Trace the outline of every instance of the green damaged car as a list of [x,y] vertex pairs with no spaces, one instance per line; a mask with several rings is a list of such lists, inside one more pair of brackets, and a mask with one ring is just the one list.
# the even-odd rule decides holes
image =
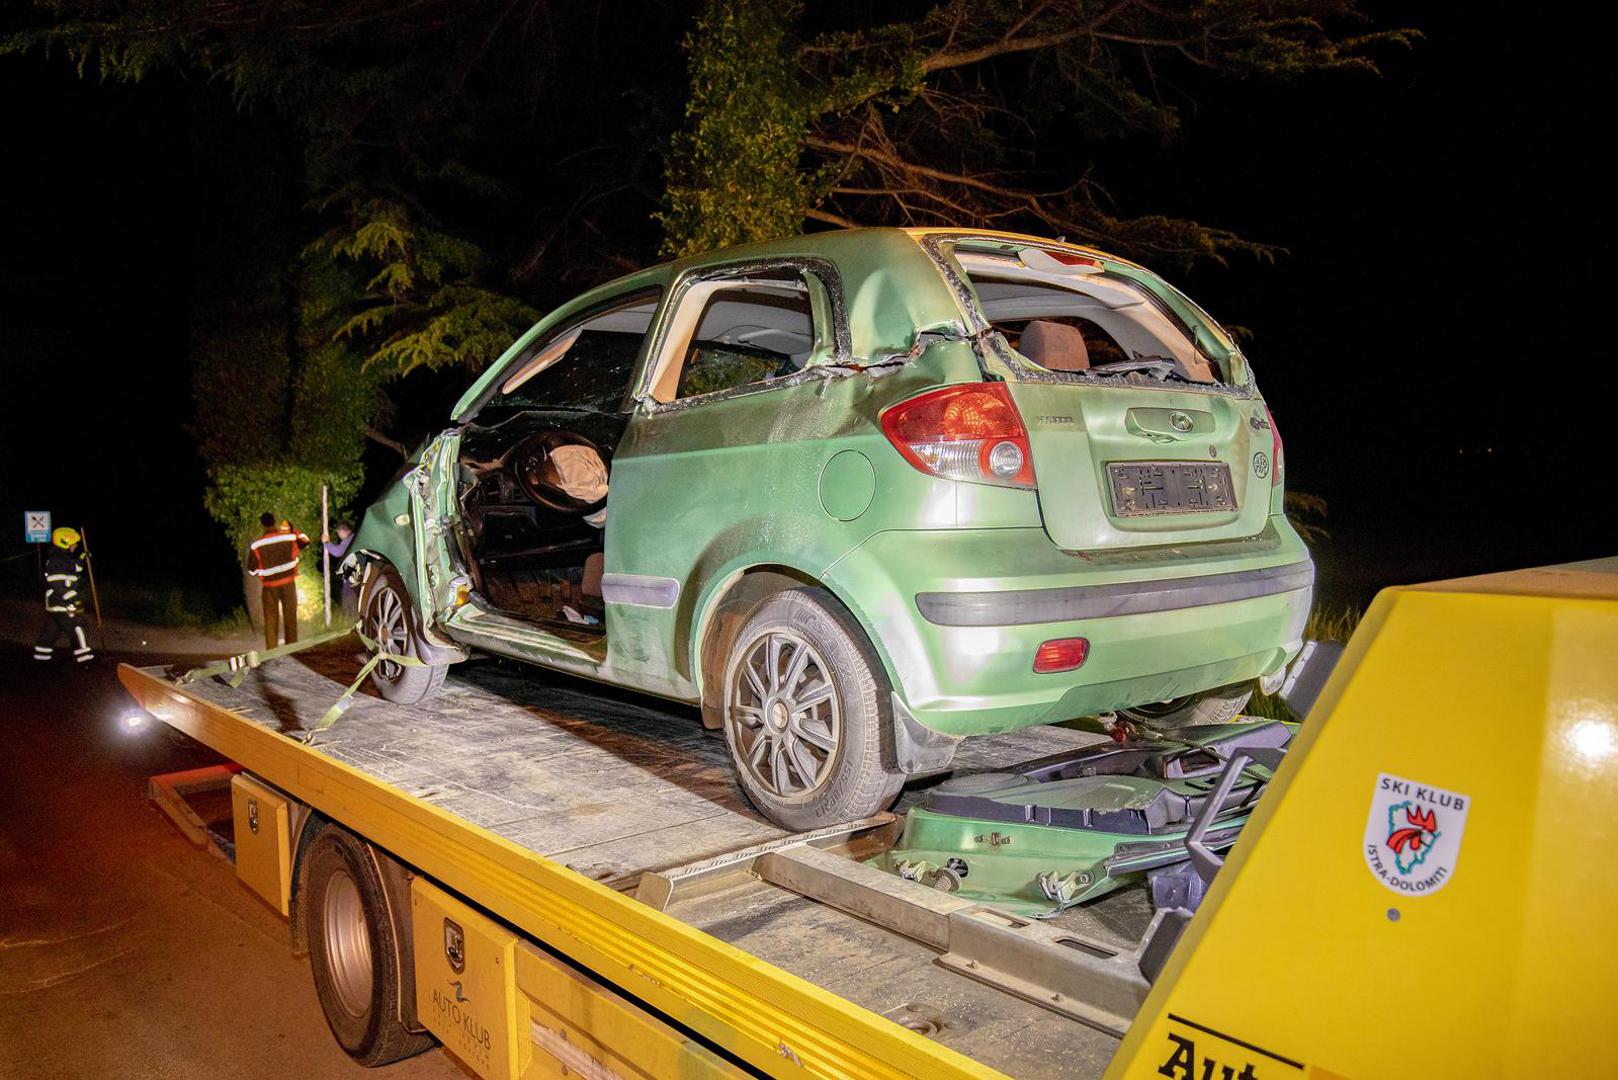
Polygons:
[[907,777],[947,769],[959,738],[1115,711],[1158,727],[1227,721],[1242,708],[1254,680],[1277,679],[1300,646],[1314,578],[1309,554],[1282,513],[1282,443],[1240,348],[1192,301],[1139,265],[1075,245],[987,231],[873,229],[833,232],[723,251],[650,268],[594,289],[544,318],[478,379],[395,484],[368,510],[350,556],[368,634],[422,665],[381,664],[375,680],[386,698],[419,702],[440,685],[447,665],[478,649],[701,706],[704,724],[724,730],[742,788],[765,815],[793,830],[859,818],[890,805]]

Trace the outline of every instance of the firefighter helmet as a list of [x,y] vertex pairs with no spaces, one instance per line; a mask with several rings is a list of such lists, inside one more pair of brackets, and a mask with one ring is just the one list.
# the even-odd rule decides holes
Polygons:
[[63,526],[55,529],[52,534],[52,542],[55,546],[64,550],[70,550],[78,545],[81,541],[80,534],[75,529]]

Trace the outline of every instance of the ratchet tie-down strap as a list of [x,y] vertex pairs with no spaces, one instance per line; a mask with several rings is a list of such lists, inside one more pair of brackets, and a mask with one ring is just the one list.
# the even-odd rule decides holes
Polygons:
[[175,680],[181,685],[217,677],[233,688],[240,685],[247,672],[260,666],[267,661],[337,640],[358,631],[358,622],[300,641],[284,644],[271,649],[249,651],[212,664],[186,671]]
[[268,661],[331,642],[352,634],[358,637],[371,654],[355,678],[315,725],[292,734],[307,743],[318,733],[328,729],[352,703],[352,698],[378,665],[385,662],[392,662],[404,667],[423,667],[429,665],[415,657],[384,652],[377,641],[373,640],[360,631],[361,625],[357,622],[308,639],[265,650],[252,650],[213,664],[187,671],[178,677],[177,683],[186,684],[209,678],[218,678],[233,688],[240,686],[247,673]]
[[312,742],[315,735],[329,728],[352,703],[353,696],[378,665],[385,662],[391,662],[406,667],[424,667],[429,665],[415,657],[383,652],[379,644],[368,637],[355,626],[354,632],[372,654],[362,667],[354,680],[313,727],[304,729],[304,743]]

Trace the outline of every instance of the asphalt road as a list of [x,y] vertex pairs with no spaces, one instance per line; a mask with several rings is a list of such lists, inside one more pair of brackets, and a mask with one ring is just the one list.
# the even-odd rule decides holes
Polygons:
[[146,777],[218,761],[205,747],[178,748],[159,730],[131,736],[117,725],[129,702],[116,680],[112,655],[80,670],[61,660],[50,665],[32,662],[26,646],[0,641],[0,962],[0,1076],[9,1080],[65,1080],[71,1078],[282,1080],[305,1077],[455,1078],[471,1075],[439,1050],[375,1073],[346,1058],[325,1027],[306,960],[291,956],[286,921],[236,881],[231,865],[195,847],[146,799]]

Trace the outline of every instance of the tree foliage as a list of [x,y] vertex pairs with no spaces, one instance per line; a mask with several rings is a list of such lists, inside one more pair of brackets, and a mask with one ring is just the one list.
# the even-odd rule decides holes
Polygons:
[[474,371],[500,355],[518,333],[539,318],[539,311],[517,298],[478,283],[489,257],[476,245],[417,220],[406,204],[391,199],[344,194],[342,220],[308,247],[305,254],[363,268],[371,275],[361,288],[350,290],[343,300],[344,318],[333,334],[335,339],[368,349],[365,365],[379,364],[393,373],[404,374],[418,368],[463,367]]
[[1354,0],[901,0],[810,5],[798,0],[701,0],[693,18],[682,7],[620,0],[167,0],[37,0],[10,8],[0,26],[0,54],[47,51],[87,78],[132,82],[172,72],[193,85],[199,216],[191,355],[197,441],[212,484],[207,504],[238,548],[263,510],[309,522],[323,482],[345,503],[359,491],[361,448],[389,422],[391,388],[407,373],[485,366],[546,306],[608,275],[642,265],[658,243],[671,255],[796,233],[811,224],[949,224],[1019,228],[1094,242],[1145,259],[1183,264],[1272,251],[1253,237],[1115,200],[1103,186],[1110,158],[1173,138],[1192,116],[1196,87],[1213,78],[1288,80],[1323,72],[1374,73],[1378,49],[1410,43],[1413,34],[1371,27]]
[[675,136],[671,156],[667,208],[661,215],[669,254],[680,255],[797,233],[815,196],[812,178],[802,169],[803,138],[810,120],[808,97],[790,65],[784,62],[790,46],[790,29],[801,13],[801,4],[783,1],[778,3],[712,2],[684,41],[690,57],[690,90],[686,108],[688,127]]
[[1101,186],[1094,163],[1041,147],[1041,138],[1062,132],[1088,146],[1125,136],[1171,138],[1183,123],[1188,96],[1176,86],[1178,76],[1288,79],[1321,71],[1375,72],[1374,49],[1413,41],[1409,31],[1369,29],[1354,0],[1205,0],[1170,4],[1133,0],[946,0],[918,10],[906,4],[845,25],[811,25],[800,5],[769,0],[707,0],[687,41],[691,75],[687,125],[672,142],[665,250],[678,255],[725,241],[764,239],[793,232],[807,219],[838,224],[961,224],[1016,227],[1093,242],[1147,258],[1184,264],[1241,253],[1268,255],[1272,249],[1227,230],[1162,214],[1125,215]]
[[[388,416],[387,380],[417,367],[482,366],[537,316],[512,290],[505,266],[467,235],[466,221],[514,196],[507,181],[474,165],[536,81],[515,48],[540,4],[462,5],[449,0],[350,0],[333,4],[247,0],[91,0],[71,3],[40,0],[27,24],[0,37],[0,54],[37,50],[65,54],[80,76],[133,83],[169,70],[203,79],[195,93],[195,151],[202,171],[192,341],[194,431],[209,480],[206,504],[239,555],[266,510],[312,529],[322,484],[330,485],[339,515],[359,492],[363,443]],[[474,74],[497,85],[480,100],[498,106],[479,116],[463,86]],[[426,207],[437,200],[462,217],[462,229],[448,226]]]
[[477,367],[496,356],[535,317],[514,271],[537,269],[534,250],[519,247],[492,254],[487,243],[510,244],[509,215],[520,212],[528,178],[513,170],[507,154],[518,147],[530,161],[543,134],[533,123],[554,50],[553,26],[543,0],[464,4],[454,0],[340,0],[334,3],[263,0],[34,0],[35,22],[0,39],[0,54],[38,49],[64,53],[82,76],[135,82],[167,69],[194,73],[225,89],[242,113],[269,110],[284,121],[297,148],[300,227],[313,255],[352,265],[360,279],[317,278],[344,293],[315,301],[344,313],[334,333],[365,353],[365,360],[395,372],[457,364]]

